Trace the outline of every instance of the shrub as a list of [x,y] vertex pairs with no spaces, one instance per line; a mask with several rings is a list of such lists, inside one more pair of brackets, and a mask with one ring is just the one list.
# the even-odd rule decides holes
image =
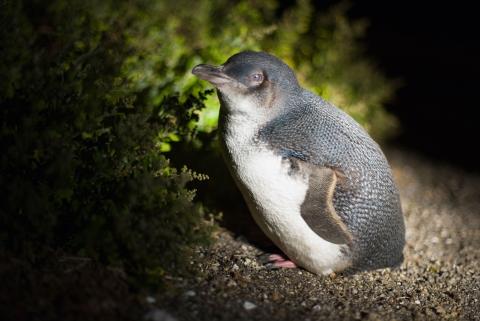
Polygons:
[[45,6],[41,1],[5,2],[2,8],[6,29],[2,29],[2,82],[0,95],[2,127],[0,133],[0,142],[4,149],[0,157],[1,163],[0,192],[6,198],[2,203],[0,222],[0,236],[2,247],[15,255],[36,260],[43,258],[54,249],[71,254],[88,256],[109,264],[121,266],[139,275],[160,275],[165,270],[175,271],[182,262],[181,255],[189,246],[207,240],[211,226],[205,223],[206,213],[201,204],[193,202],[195,192],[186,186],[191,180],[205,178],[185,168],[177,171],[161,151],[161,144],[170,137],[191,135],[194,112],[203,106],[202,97],[186,96],[182,99],[172,91],[162,96],[162,100],[152,105],[147,93],[139,89],[121,70],[136,50],[128,41],[129,16],[120,17],[126,8],[105,2],[100,6],[87,1],[54,1]]

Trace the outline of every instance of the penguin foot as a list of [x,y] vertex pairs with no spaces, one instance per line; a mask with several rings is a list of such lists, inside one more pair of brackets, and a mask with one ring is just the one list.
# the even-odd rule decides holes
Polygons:
[[273,262],[266,264],[267,269],[273,269],[290,268],[295,268],[297,267],[295,263],[289,260],[284,260],[286,261],[279,261]]
[[290,268],[295,268],[297,267],[295,263],[290,260],[286,257],[279,254],[266,254],[261,256],[260,257],[260,261],[264,264],[267,269],[271,269]]

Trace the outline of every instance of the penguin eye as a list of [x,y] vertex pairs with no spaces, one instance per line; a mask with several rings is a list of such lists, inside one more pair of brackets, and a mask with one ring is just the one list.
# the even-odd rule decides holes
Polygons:
[[250,79],[253,83],[258,84],[262,83],[264,79],[264,77],[262,73],[255,73],[250,76]]

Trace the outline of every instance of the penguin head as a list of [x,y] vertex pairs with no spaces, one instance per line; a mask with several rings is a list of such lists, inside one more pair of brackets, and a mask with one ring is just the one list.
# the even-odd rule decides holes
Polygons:
[[263,52],[245,51],[234,55],[227,60],[223,65],[217,66],[202,64],[195,67],[192,71],[193,74],[202,79],[208,81],[216,87],[222,104],[230,113],[241,113],[256,117],[258,119],[280,112],[289,96],[296,93],[301,90],[295,75],[288,65],[272,55]]

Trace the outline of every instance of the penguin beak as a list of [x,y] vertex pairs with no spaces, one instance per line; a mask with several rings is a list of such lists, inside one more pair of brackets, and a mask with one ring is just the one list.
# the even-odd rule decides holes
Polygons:
[[207,81],[217,87],[231,82],[234,80],[226,75],[222,70],[222,66],[215,66],[204,64],[200,64],[192,69],[192,73],[199,78]]

